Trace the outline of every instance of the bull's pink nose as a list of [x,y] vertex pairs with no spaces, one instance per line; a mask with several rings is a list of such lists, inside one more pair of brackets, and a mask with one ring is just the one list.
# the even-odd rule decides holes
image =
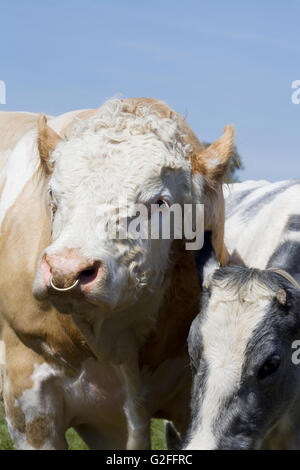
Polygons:
[[72,286],[77,282],[83,290],[94,283],[98,279],[100,278],[102,273],[101,262],[99,261],[92,261],[87,259],[77,250],[66,250],[60,253],[49,255],[45,254],[41,262],[41,271],[45,285],[50,286],[50,279],[52,284],[59,289],[66,289]]

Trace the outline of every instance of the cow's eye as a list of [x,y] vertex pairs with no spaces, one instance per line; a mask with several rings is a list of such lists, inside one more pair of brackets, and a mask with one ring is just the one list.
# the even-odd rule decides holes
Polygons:
[[156,202],[156,203],[160,208],[164,206],[167,207],[169,207],[169,205],[167,201],[161,198],[159,198]]
[[261,380],[271,375],[277,371],[280,365],[281,359],[278,353],[268,358],[259,370],[258,375],[258,379]]
[[193,376],[197,374],[197,369],[194,363],[193,364],[192,360],[190,364],[192,373]]

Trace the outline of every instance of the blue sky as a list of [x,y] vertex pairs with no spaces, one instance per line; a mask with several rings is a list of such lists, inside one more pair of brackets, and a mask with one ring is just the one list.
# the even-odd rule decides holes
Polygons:
[[74,109],[100,106],[106,99],[119,94],[126,96],[150,96],[162,99],[179,112],[187,115],[188,121],[201,140],[212,141],[220,135],[225,124],[232,123],[236,129],[236,142],[246,167],[240,174],[241,179],[267,179],[274,181],[282,179],[299,177],[300,147],[300,106],[291,103],[291,82],[300,78],[300,2],[296,0],[285,2],[277,0],[246,1],[234,0],[187,1],[177,0],[0,0],[0,80],[6,81],[7,91],[6,105],[0,105],[0,110],[23,110],[58,114]]

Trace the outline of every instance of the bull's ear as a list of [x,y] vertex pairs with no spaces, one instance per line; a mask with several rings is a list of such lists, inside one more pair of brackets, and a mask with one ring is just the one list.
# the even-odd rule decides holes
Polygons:
[[39,114],[37,123],[38,129],[38,148],[40,156],[41,162],[47,174],[51,174],[53,170],[53,166],[50,160],[50,154],[53,152],[57,145],[62,139],[53,129],[48,126],[46,116],[42,114]]
[[208,288],[210,280],[215,270],[218,269],[219,265],[212,243],[212,231],[205,231],[204,236],[204,243],[202,249],[196,251],[195,253],[196,265],[200,283],[203,287]]
[[234,130],[231,125],[228,125],[224,128],[223,135],[207,148],[194,157],[192,168],[194,173],[201,173],[209,180],[213,182],[217,180],[221,180],[226,174],[229,165],[233,150]]

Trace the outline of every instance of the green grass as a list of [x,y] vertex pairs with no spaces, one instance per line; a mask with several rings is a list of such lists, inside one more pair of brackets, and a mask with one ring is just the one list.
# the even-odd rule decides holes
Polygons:
[[9,450],[13,449],[13,445],[8,433],[7,427],[4,416],[4,412],[2,407],[0,404],[0,449],[3,450]]
[[88,450],[88,448],[73,428],[72,428],[67,431],[66,435],[67,443],[68,441],[69,450]]
[[166,445],[164,428],[163,421],[159,419],[154,419],[152,420],[151,429],[151,435],[152,449],[155,450],[164,450],[166,449]]
[[[158,420],[154,419],[156,420],[152,420],[151,432],[152,444],[152,449],[157,450],[161,450],[166,449],[164,433],[164,429],[162,420]],[[6,423],[5,421],[3,409],[0,404],[0,450],[13,450],[13,444],[9,436]],[[74,430],[75,429],[69,429],[66,434],[67,441],[69,446],[69,450],[87,450],[87,446],[85,444]]]

